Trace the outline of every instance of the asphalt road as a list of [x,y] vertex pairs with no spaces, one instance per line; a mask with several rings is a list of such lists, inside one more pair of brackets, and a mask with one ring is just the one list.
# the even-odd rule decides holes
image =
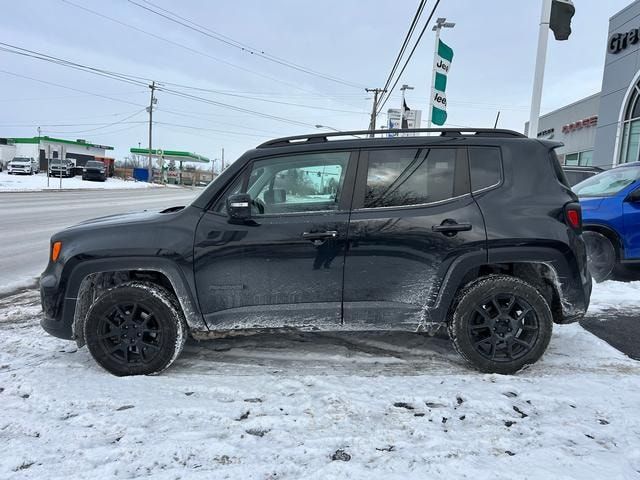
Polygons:
[[52,234],[66,227],[88,219],[107,215],[147,209],[160,209],[172,206],[187,204],[200,193],[201,189],[154,188],[150,189],[33,192],[13,193],[0,193],[0,286],[24,281],[41,273],[46,266],[49,250],[49,240]]
[[580,322],[581,326],[592,333],[635,360],[640,360],[640,315],[635,311],[627,311],[623,310],[619,311],[611,310],[613,311],[603,312],[596,314],[589,314]]

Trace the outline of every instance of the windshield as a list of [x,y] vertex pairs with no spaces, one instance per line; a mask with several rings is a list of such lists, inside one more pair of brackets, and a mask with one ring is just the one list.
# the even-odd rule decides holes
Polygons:
[[17,157],[13,159],[12,162],[19,163],[30,163],[31,161],[31,159],[22,157]]
[[589,178],[579,183],[573,187],[574,192],[581,197],[589,197],[612,196],[619,192],[640,178],[640,167],[621,167],[612,169]]
[[53,159],[50,161],[51,165],[58,165],[62,164],[62,160],[60,159]]
[[89,161],[86,163],[86,167],[97,168],[103,168],[104,166],[104,164],[102,162],[98,161]]

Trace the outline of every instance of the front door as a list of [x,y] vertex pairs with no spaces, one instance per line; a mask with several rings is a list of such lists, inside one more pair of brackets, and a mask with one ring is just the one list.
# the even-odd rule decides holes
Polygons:
[[485,250],[486,235],[483,220],[478,206],[470,195],[467,153],[465,147],[425,147],[363,150],[360,157],[349,232],[349,246],[345,263],[344,306],[344,324],[349,328],[414,329],[423,322],[442,319],[430,319],[428,310],[440,286],[439,282],[453,261],[465,253],[475,252],[481,255]]
[[[335,328],[340,326],[344,260],[353,183],[355,175],[355,152],[339,151],[272,157],[255,160],[248,166],[210,210],[204,214],[197,228],[194,249],[194,270],[199,302],[209,328],[219,329],[291,327],[305,328]],[[249,193],[252,199],[252,219],[241,225],[230,223],[225,210],[226,197],[233,193]]]

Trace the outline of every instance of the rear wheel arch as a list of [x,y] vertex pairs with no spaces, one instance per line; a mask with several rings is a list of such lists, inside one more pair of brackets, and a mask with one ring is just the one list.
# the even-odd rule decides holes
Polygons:
[[555,323],[566,323],[567,313],[563,308],[561,286],[559,280],[559,273],[551,263],[542,259],[538,260],[506,261],[497,263],[477,262],[451,267],[457,271],[447,273],[440,290],[433,311],[434,320],[441,322],[449,317],[455,305],[455,299],[461,290],[473,283],[492,275],[505,275],[517,278],[530,284],[536,288],[548,303]]
[[460,284],[459,291],[467,287],[470,283],[481,280],[493,275],[504,275],[520,279],[532,285],[537,289],[547,302],[552,312],[554,319],[559,318],[563,315],[562,309],[560,292],[556,283],[557,273],[554,268],[548,264],[541,262],[514,262],[510,263],[486,264],[472,270],[467,273]]

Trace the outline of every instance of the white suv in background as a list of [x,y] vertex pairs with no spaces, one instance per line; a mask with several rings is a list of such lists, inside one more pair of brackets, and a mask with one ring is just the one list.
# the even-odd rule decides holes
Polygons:
[[39,173],[39,164],[35,159],[27,157],[16,157],[8,163],[8,174],[17,174],[19,173],[32,175],[35,173]]

